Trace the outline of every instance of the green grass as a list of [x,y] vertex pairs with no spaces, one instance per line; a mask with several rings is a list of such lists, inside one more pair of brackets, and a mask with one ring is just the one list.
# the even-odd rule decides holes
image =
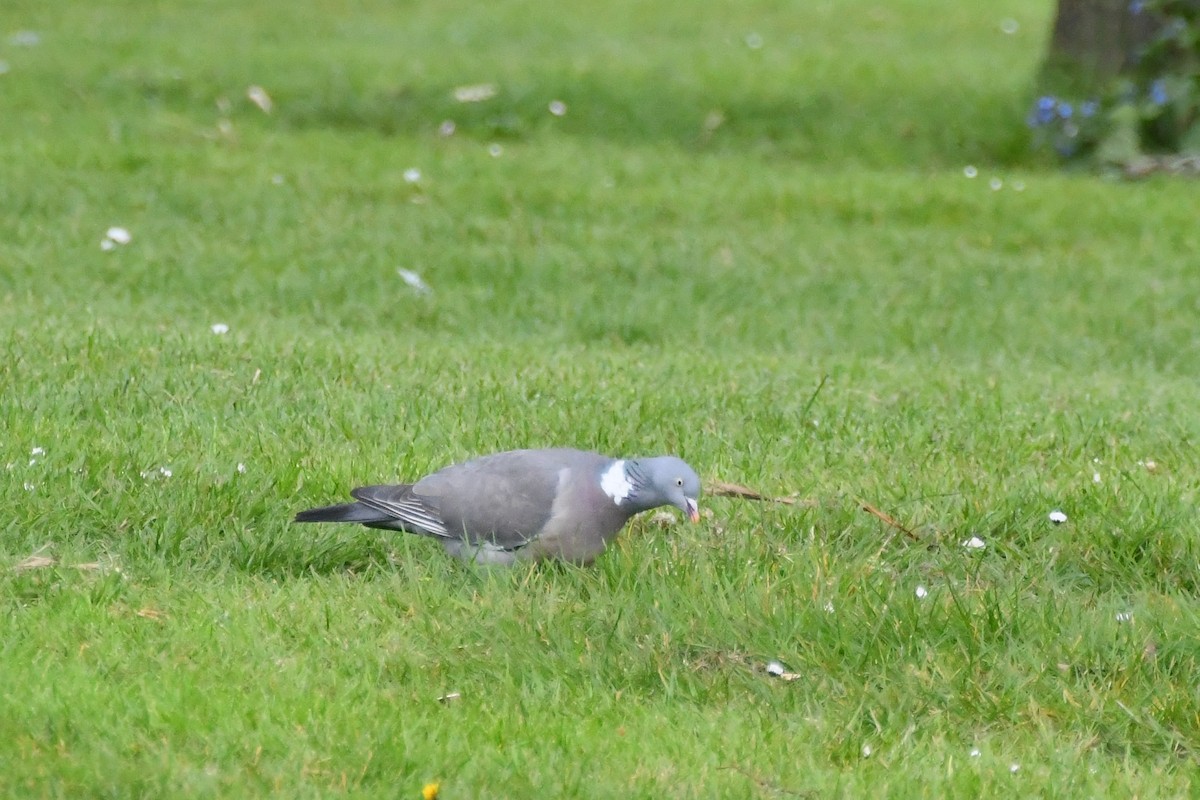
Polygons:
[[[1198,500],[1195,186],[1157,181],[1128,185],[1054,172],[1029,153],[1022,122],[1053,4],[1024,0],[993,10],[949,2],[543,4],[539,3],[11,3],[0,16],[0,354],[0,612],[0,795],[16,797],[415,797],[437,780],[443,797],[1188,796],[1200,750]],[[679,453],[703,475],[805,500],[791,507],[708,497],[699,527],[637,521],[591,570],[546,565],[492,573],[450,562],[434,542],[351,527],[289,525],[295,510],[341,499],[352,485],[411,477],[483,451],[568,444],[620,454]],[[451,90],[489,81],[498,88],[492,101],[460,105]],[[133,242],[105,253],[98,245],[109,225],[129,227]],[[248,85],[264,85],[277,105],[269,116],[244,99]],[[413,293],[396,269],[417,270],[433,292]],[[897,519],[915,538],[861,510],[864,501]],[[776,658],[798,679],[772,679],[763,668]],[[10,40],[19,29],[41,34],[34,48]]]

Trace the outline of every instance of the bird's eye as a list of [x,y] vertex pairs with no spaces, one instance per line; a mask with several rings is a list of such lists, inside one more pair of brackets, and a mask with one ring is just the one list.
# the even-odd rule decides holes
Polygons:
[[683,482],[682,478],[677,478],[676,481],[677,486],[681,487],[683,486]]

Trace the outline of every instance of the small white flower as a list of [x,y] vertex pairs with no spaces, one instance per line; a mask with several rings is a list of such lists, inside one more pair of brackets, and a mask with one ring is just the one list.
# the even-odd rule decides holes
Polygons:
[[239,462],[236,467],[236,472],[243,475],[246,471],[246,464]]
[[130,232],[126,228],[118,226],[112,226],[106,232],[106,239],[120,245],[124,245],[130,243],[132,237]]
[[872,754],[872,747],[868,744],[864,744],[861,749],[862,756],[865,758],[869,758]]
[[104,238],[100,243],[100,248],[104,251],[109,251],[113,250],[116,246],[114,242],[110,239]]
[[228,324],[224,323],[215,323],[211,325],[211,332],[216,335],[224,335],[228,333],[230,329]]
[[548,109],[551,114],[557,117],[563,117],[567,112],[567,107],[565,103],[560,100],[553,100],[548,104]]
[[830,614],[834,613],[835,609],[833,604],[831,601],[827,601],[824,605],[823,608],[825,612]]
[[172,470],[168,467],[160,467],[159,472],[163,478],[168,478],[172,477]]
[[972,165],[968,165],[964,167],[963,172],[964,176],[970,179],[977,177],[978,171],[976,167]]
[[976,536],[972,536],[971,538],[963,542],[962,545],[965,549],[977,550],[986,548],[986,543],[980,538]]
[[40,446],[34,446],[31,451],[31,456],[40,456],[45,455],[45,449]]
[[32,491],[35,489],[35,485],[30,482],[24,482],[23,487],[26,491]]
[[1066,522],[1068,519],[1067,515],[1061,510],[1056,509],[1049,513],[1049,520],[1055,524],[1060,524]]
[[271,179],[272,184],[277,185],[283,185],[285,181],[284,175],[280,174],[274,174]]
[[488,153],[493,157],[500,157],[503,153],[503,147],[497,143],[493,143],[488,146]]
[[422,176],[421,172],[418,168],[410,167],[404,171],[403,176],[404,181],[411,184],[414,184],[420,181]]
[[1101,476],[1099,472],[1094,472],[1092,478],[1093,483],[1099,484],[1102,480]]
[[1022,192],[1025,190],[1025,186],[1024,182],[1019,180],[1014,180],[1011,185],[1014,191],[1018,192]]
[[262,111],[269,114],[273,108],[273,102],[269,95],[264,88],[258,85],[252,85],[247,88],[246,94],[249,100],[253,103]]
[[1116,621],[1121,622],[1128,622],[1132,620],[1133,614],[1129,610],[1124,612],[1119,612],[1115,615]]
[[784,665],[780,662],[776,660],[773,660],[766,665],[766,670],[768,674],[777,677],[781,675],[786,671]]
[[969,754],[971,758],[977,758],[981,756],[981,752],[979,748],[972,748]]
[[915,592],[917,599],[922,599],[928,596],[928,591],[926,587],[922,585],[917,585]]
[[1010,773],[1016,774],[1020,769],[1020,765],[1015,762],[1010,765]]
[[746,35],[745,40],[746,46],[751,49],[760,49],[764,43],[763,37],[757,33],[753,32]]
[[429,293],[431,290],[418,273],[404,268],[400,268],[396,271],[406,284],[413,288],[417,293],[422,294]]
[[444,120],[439,126],[438,132],[441,137],[448,137],[453,136],[456,130],[456,123],[452,120]]
[[1006,18],[1001,21],[1000,25],[1000,29],[1004,34],[1011,35],[1016,33],[1019,29],[1019,24],[1017,20],[1010,18]]
[[994,177],[989,180],[989,187],[994,191],[999,191],[1003,186],[1003,180],[997,177]]
[[498,93],[495,84],[485,83],[483,84],[468,85],[457,87],[453,90],[453,95],[455,100],[461,103],[473,103],[485,101],[493,97]]

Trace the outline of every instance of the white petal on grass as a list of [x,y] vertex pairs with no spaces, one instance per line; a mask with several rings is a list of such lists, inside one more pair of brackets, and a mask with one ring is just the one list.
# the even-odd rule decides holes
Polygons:
[[976,167],[972,165],[968,165],[964,167],[963,172],[964,176],[970,179],[977,177],[978,171]]
[[406,284],[413,288],[417,293],[424,294],[428,293],[432,290],[424,281],[418,273],[404,268],[400,268],[396,271]]
[[917,599],[922,599],[928,596],[928,591],[926,587],[922,585],[917,585],[915,592]]
[[1055,524],[1060,524],[1066,522],[1068,519],[1067,515],[1061,510],[1055,509],[1049,513],[1049,520]]
[[418,183],[422,177],[422,173],[418,168],[410,167],[404,171],[403,176],[404,181],[411,184]]
[[777,677],[782,675],[786,672],[784,665],[780,662],[776,660],[773,660],[766,665],[766,670],[769,675]]
[[488,153],[493,157],[500,157],[503,153],[503,147],[497,143],[493,143],[488,146]]
[[1009,772],[1015,774],[1020,770],[1020,764],[1015,762],[1010,765]]
[[13,33],[8,40],[11,45],[21,47],[33,47],[38,46],[41,42],[41,36],[36,31],[28,30],[22,30]]
[[273,109],[273,101],[267,92],[262,86],[256,85],[252,85],[247,88],[246,94],[248,99],[258,107],[262,112],[270,114]]
[[128,229],[118,226],[112,226],[106,232],[106,239],[120,245],[124,245],[131,242],[132,236]]
[[211,325],[211,332],[216,335],[224,335],[228,333],[230,329],[228,324],[222,323],[215,323]]
[[558,117],[564,116],[567,112],[567,107],[565,103],[559,100],[553,100],[548,104],[548,109],[551,114]]
[[485,101],[494,97],[497,93],[497,87],[493,84],[488,83],[458,86],[453,91],[453,96],[455,100],[461,103],[475,103]]
[[980,538],[976,536],[973,536],[962,543],[963,547],[970,550],[978,550],[986,548],[986,543]]
[[869,758],[872,754],[873,750],[869,744],[864,744],[861,749],[861,753],[864,758]]
[[977,758],[981,756],[981,752],[979,748],[972,748],[969,754],[971,758]]

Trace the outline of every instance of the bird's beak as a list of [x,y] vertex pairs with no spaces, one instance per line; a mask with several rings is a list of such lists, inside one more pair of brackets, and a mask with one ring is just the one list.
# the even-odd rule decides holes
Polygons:
[[685,498],[685,512],[692,523],[697,523],[700,518],[697,501],[690,498]]

